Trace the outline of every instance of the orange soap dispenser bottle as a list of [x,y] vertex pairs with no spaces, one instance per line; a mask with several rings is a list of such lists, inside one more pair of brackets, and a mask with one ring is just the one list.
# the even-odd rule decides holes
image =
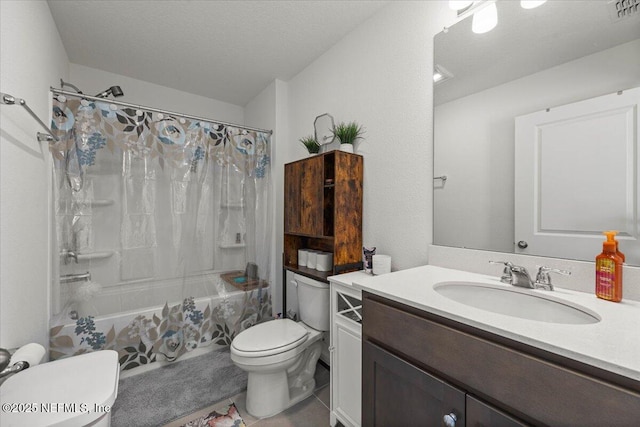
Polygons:
[[595,292],[597,297],[608,301],[619,302],[622,300],[622,270],[623,258],[618,254],[616,242],[612,235],[610,241],[608,232],[604,232],[607,234],[607,241],[603,242],[603,252],[596,257],[596,287]]
[[607,241],[615,243],[615,247],[617,255],[621,257],[623,264],[625,261],[625,256],[619,249],[619,244],[615,237],[618,233],[617,231],[612,230],[610,231],[606,231],[602,233],[607,236]]

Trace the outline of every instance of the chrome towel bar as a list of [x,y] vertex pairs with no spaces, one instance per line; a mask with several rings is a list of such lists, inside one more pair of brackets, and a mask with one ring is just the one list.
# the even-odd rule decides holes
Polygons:
[[84,280],[89,281],[91,281],[91,276],[90,272],[85,272],[87,273],[76,274],[72,274],[64,275],[60,277],[60,283],[68,283],[80,281]]
[[52,130],[37,116],[33,110],[29,107],[24,99],[18,98],[8,94],[0,92],[0,103],[7,105],[15,105],[17,104],[23,107],[43,128],[47,131],[48,135],[40,132],[37,133],[37,138],[39,142],[56,140],[56,143],[60,139],[54,135]]

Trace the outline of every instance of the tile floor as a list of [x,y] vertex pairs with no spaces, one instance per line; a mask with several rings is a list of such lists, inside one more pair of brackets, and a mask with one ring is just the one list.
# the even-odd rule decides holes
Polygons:
[[328,370],[326,375],[322,375],[322,379],[315,377],[318,385],[312,396],[277,415],[269,418],[258,419],[250,415],[246,409],[246,392],[231,397],[199,411],[165,425],[164,427],[178,427],[196,418],[204,416],[215,410],[219,412],[225,412],[231,403],[235,404],[247,427],[326,427],[329,425],[330,390],[328,378]]

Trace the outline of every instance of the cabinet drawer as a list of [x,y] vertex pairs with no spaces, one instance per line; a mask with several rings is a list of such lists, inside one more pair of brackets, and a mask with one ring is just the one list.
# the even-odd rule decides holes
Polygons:
[[537,424],[559,426],[637,426],[640,419],[640,393],[625,389],[497,343],[470,334],[405,311],[396,303],[386,304],[385,299],[365,293],[363,337],[409,359],[455,384],[524,420]]

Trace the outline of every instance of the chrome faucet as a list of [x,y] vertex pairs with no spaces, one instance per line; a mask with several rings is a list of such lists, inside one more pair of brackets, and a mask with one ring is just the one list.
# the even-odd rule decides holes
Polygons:
[[550,291],[554,290],[549,273],[555,273],[565,275],[571,275],[571,272],[567,270],[555,269],[544,266],[540,266],[537,273],[536,278],[535,287],[541,289],[550,290]]
[[510,262],[496,261],[489,261],[489,263],[494,264],[503,264],[505,265],[501,278],[501,282],[509,284],[512,284],[512,269],[514,265]]
[[531,288],[531,289],[535,288],[534,283],[529,274],[526,268],[521,266],[514,265],[511,267],[512,277],[511,285],[526,288]]
[[493,264],[504,264],[505,266],[501,278],[501,282],[524,288],[535,289],[541,289],[550,291],[554,290],[549,273],[556,273],[564,275],[570,275],[571,271],[550,268],[545,266],[540,266],[537,273],[535,283],[532,279],[525,267],[515,265],[510,262],[496,261],[488,261]]

